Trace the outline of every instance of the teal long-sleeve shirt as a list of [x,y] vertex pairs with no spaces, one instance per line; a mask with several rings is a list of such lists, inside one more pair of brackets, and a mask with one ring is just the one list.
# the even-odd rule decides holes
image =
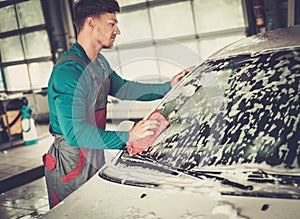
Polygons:
[[[91,107],[95,107],[93,102],[94,98],[94,90],[92,78],[89,73],[85,71],[85,67],[76,60],[69,60],[56,65],[53,69],[48,84],[48,101],[50,112],[50,124],[53,132],[63,135],[65,139],[70,146],[78,146],[96,149],[123,149],[128,139],[128,132],[110,131],[106,131],[96,127],[92,124],[92,120],[95,110],[91,110]],[[170,82],[159,84],[148,84],[129,81],[122,78],[114,71],[110,67],[106,59],[100,53],[98,57],[103,61],[104,69],[90,60],[83,49],[78,43],[74,43],[70,49],[61,56],[77,56],[93,67],[95,71],[99,76],[100,81],[108,77],[110,81],[110,88],[108,94],[123,100],[133,100],[148,101],[162,98],[170,89]]]

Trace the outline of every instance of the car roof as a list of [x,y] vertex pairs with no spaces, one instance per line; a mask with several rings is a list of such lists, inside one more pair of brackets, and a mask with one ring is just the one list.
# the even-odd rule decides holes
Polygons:
[[218,59],[223,58],[230,57],[241,54],[252,54],[258,52],[262,52],[270,50],[277,50],[298,47],[300,47],[300,25],[296,25],[290,27],[282,28],[271,31],[269,31],[248,37],[244,38],[226,46],[209,57],[208,59]]

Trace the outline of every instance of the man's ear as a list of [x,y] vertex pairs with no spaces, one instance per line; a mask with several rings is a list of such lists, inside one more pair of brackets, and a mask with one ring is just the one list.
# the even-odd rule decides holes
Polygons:
[[93,30],[95,26],[95,22],[94,18],[90,17],[88,17],[85,22],[85,23],[89,29]]

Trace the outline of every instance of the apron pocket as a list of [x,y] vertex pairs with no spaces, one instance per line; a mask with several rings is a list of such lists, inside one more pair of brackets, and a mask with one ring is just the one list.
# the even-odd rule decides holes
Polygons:
[[48,153],[47,153],[43,155],[43,162],[45,167],[50,171],[54,169],[56,165],[57,159],[53,157]]
[[85,162],[85,157],[84,153],[80,150],[80,152],[77,165],[76,168],[66,175],[62,176],[62,179],[63,183],[66,183],[75,178],[80,174],[84,166]]

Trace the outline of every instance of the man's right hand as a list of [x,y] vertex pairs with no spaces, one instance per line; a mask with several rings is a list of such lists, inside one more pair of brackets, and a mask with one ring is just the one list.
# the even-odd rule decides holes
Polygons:
[[134,126],[129,132],[128,142],[132,142],[133,141],[150,135],[154,135],[155,133],[153,130],[157,128],[159,125],[158,121],[154,120],[142,120],[140,121],[134,125]]

